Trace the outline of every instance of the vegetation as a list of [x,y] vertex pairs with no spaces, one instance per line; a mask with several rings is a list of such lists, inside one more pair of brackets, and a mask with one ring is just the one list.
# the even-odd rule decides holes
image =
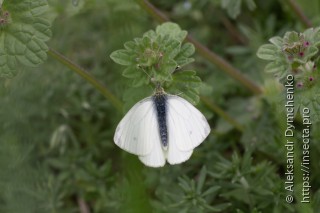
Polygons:
[[[206,0],[150,1],[142,0],[89,0],[48,1],[38,0],[5,0],[0,2],[0,189],[0,213],[47,213],[165,212],[282,213],[307,213],[318,212],[320,208],[319,175],[318,162],[320,154],[320,73],[319,63],[320,28],[320,4],[318,0],[287,0],[283,1],[269,0]],[[118,148],[113,141],[114,131],[119,121],[131,106],[143,98],[153,94],[154,86],[150,77],[162,82],[166,92],[179,95],[194,104],[208,118],[212,131],[209,136],[194,152],[190,160],[182,164],[155,169],[146,167],[134,156]],[[294,102],[292,122],[288,116],[287,76],[293,76]],[[288,167],[294,164],[292,192],[288,183]],[[295,143],[292,155],[288,152],[288,141]],[[294,128],[292,136],[285,134],[289,124]],[[309,199],[302,192],[310,192]],[[300,202],[306,199],[311,202]],[[290,201],[288,195],[294,198]]]

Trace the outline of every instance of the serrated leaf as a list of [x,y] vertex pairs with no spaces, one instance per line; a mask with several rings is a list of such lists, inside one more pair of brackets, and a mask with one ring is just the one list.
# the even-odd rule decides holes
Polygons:
[[282,48],[283,44],[283,39],[281,37],[277,36],[273,37],[268,40],[273,44],[280,49]]
[[285,43],[290,44],[300,41],[300,38],[298,33],[294,31],[290,32],[286,32],[283,39]]
[[164,58],[171,59],[175,58],[179,52],[180,51],[180,47],[181,43],[177,40],[175,40],[169,39],[171,40],[167,40],[167,44],[166,42],[165,45],[161,48],[164,49],[165,53]]
[[145,32],[143,35],[144,38],[145,36],[150,38],[151,39],[157,38],[156,37],[156,32],[152,30],[148,30],[150,31]]
[[201,80],[200,78],[196,76],[196,72],[195,71],[187,70],[189,71],[184,71],[178,72],[173,75],[173,80],[169,86],[168,85],[168,90],[173,94],[180,94],[180,96],[186,99],[190,102],[195,105],[199,102],[199,88],[201,85]]
[[310,42],[314,39],[314,37],[318,30],[313,28],[310,28],[306,30],[303,32],[303,36],[304,35],[306,40]]
[[198,90],[196,89],[188,89],[190,90],[186,90],[184,93],[183,92],[180,96],[187,100],[194,105],[197,105],[195,104],[199,103],[200,99]]
[[126,41],[124,45],[125,49],[130,50],[134,50],[136,47],[136,43],[133,41],[128,41],[127,43]]
[[141,44],[144,49],[149,48],[151,48],[151,42],[152,42],[150,38],[148,37],[143,37],[140,44]]
[[278,58],[277,55],[278,48],[275,45],[271,44],[265,44],[263,45],[258,49],[257,54],[258,57],[265,60],[276,60]]
[[47,54],[48,48],[45,42],[51,37],[51,32],[50,28],[52,19],[48,18],[47,14],[49,11],[49,7],[46,1],[36,0],[32,1],[28,0],[13,0],[11,1],[5,1],[2,7],[2,9],[9,12],[8,21],[7,25],[0,30],[0,46],[5,47],[0,49],[0,77],[13,77],[17,72],[17,66],[21,63],[27,66],[35,67],[44,62],[47,58]]
[[112,52],[110,56],[111,59],[115,62],[121,65],[123,65],[127,66],[132,65],[132,61],[131,60],[132,54],[127,50],[118,50],[113,52]]
[[307,52],[306,55],[307,58],[311,58],[313,56],[317,54],[318,50],[318,48],[314,46],[311,46],[310,49],[309,47]]
[[124,77],[131,78],[137,78],[141,76],[142,72],[143,71],[138,70],[136,67],[130,66],[128,67],[124,70],[122,74]]
[[175,60],[170,59],[166,59],[164,63],[162,63],[159,65],[160,67],[159,71],[156,73],[158,78],[157,79],[157,80],[164,81],[170,81],[172,80],[172,76],[171,75],[173,71],[174,71],[177,66],[177,62],[176,64]]
[[318,27],[314,29],[313,37],[312,38],[311,42],[313,42],[313,45],[318,46],[320,43],[320,27]]
[[190,56],[194,54],[195,50],[194,45],[190,43],[186,43],[184,44],[183,44],[178,55],[176,55],[175,59],[178,65],[180,66],[184,66],[194,61],[194,59],[192,58],[187,58]]
[[143,75],[142,74],[141,78],[134,78],[132,82],[132,86],[135,87],[139,87],[143,85],[148,83],[148,78]]
[[171,35],[169,36],[173,39],[176,39],[177,41],[182,42],[185,38],[187,36],[187,32],[183,30],[180,29],[179,25],[176,24],[171,22],[167,22],[161,25],[156,28],[156,33],[160,35]]
[[287,66],[284,64],[280,63],[276,61],[275,62],[271,62],[267,64],[265,68],[265,72],[272,73],[282,73],[286,71],[287,70]]

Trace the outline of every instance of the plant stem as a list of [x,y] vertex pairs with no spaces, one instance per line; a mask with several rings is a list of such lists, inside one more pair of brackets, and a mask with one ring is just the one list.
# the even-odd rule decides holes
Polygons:
[[48,52],[48,56],[49,55],[75,72],[83,78],[90,83],[108,99],[111,103],[118,111],[122,111],[122,105],[121,101],[114,96],[105,86],[96,79],[88,72],[61,54],[54,50],[50,48]]
[[248,42],[246,38],[242,36],[240,32],[238,31],[234,25],[225,15],[221,15],[221,18],[220,16],[221,21],[227,30],[236,42],[240,43],[241,44],[246,44]]
[[193,43],[193,44],[198,51],[199,55],[200,54],[209,61],[216,65],[217,66],[223,71],[233,78],[235,79],[255,94],[260,94],[263,92],[261,87],[241,73],[239,70],[234,67],[224,59],[216,54],[215,52],[211,51],[206,47],[190,36],[188,34],[187,38],[189,42]]
[[78,197],[78,199],[77,199],[79,207],[80,213],[90,213],[90,210],[88,205],[83,198]]
[[309,28],[313,26],[311,22],[303,12],[301,8],[299,6],[295,0],[287,0],[287,1],[289,5],[293,11],[304,25],[306,26],[304,27],[309,27]]
[[222,109],[217,105],[212,102],[206,98],[202,96],[200,98],[203,103],[209,108],[213,111],[215,112],[224,119],[238,130],[241,132],[245,131],[244,130],[242,126],[235,120],[230,116]]
[[[261,87],[241,73],[239,70],[234,67],[224,59],[212,51],[211,51],[206,47],[189,35],[188,34],[187,39],[187,40],[193,44],[200,55],[201,55],[208,60],[214,64],[230,76],[235,79],[255,94],[260,94],[263,92]],[[136,0],[137,3],[146,11],[153,17],[160,22],[164,22],[169,21],[168,17],[156,8],[156,7],[146,0]]]

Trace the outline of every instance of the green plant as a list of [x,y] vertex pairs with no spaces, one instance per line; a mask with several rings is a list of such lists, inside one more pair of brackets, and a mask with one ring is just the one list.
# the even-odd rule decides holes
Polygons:
[[[91,212],[189,212],[260,213],[297,212],[302,213],[317,212],[320,206],[318,158],[320,153],[319,112],[319,52],[320,28],[314,26],[320,25],[318,0],[302,1],[250,0],[244,1],[224,0],[152,1],[138,0],[134,1],[98,0],[93,1],[75,0],[65,1],[5,0],[0,3],[0,212],[20,213]],[[194,150],[192,157],[184,164],[154,169],[145,167],[133,156],[117,148],[113,142],[114,131],[124,112],[137,101],[153,94],[155,82],[161,83],[166,92],[182,96],[197,106],[209,121],[212,131],[207,140]],[[285,113],[285,78],[291,74],[295,79],[295,136],[291,138],[295,141],[294,203],[287,204],[285,187],[286,153],[284,132],[287,124]],[[309,107],[312,125],[310,131],[310,203],[301,203],[303,176],[300,168],[303,153],[301,148],[304,130],[303,107]],[[271,37],[269,44],[263,44]]]

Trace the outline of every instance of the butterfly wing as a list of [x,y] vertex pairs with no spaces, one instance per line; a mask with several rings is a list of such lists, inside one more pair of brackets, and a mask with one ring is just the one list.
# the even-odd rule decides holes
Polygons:
[[210,127],[206,119],[202,113],[190,103],[184,99],[178,96],[173,95],[169,95],[167,100],[168,118],[167,116],[169,144],[168,155],[167,156],[169,163],[174,162],[184,161],[188,159],[191,155],[193,149],[203,142],[210,132]]
[[116,130],[114,138],[115,143],[121,148],[133,154],[138,155],[140,160],[147,166],[156,167],[165,166],[165,159],[161,144],[160,138],[159,134],[157,117],[152,98],[148,98],[144,99],[133,106],[125,116],[120,122]]
[[156,113],[154,109],[152,98],[149,97],[142,100],[133,106],[124,117],[120,122],[117,127],[114,139],[115,144],[126,151],[133,154],[141,156],[147,156],[151,153],[154,148],[155,144],[160,144],[160,140],[158,131],[158,127]]
[[160,138],[159,137],[159,141],[155,143],[154,142],[154,146],[150,154],[142,156],[141,154],[139,157],[139,159],[146,165],[152,167],[160,167],[164,166],[166,161],[165,159],[164,152],[161,146],[160,142]]

